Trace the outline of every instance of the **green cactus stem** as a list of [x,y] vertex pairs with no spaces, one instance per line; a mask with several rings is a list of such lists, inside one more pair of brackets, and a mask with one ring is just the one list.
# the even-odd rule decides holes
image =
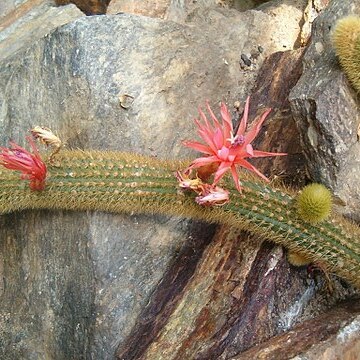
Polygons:
[[335,26],[332,37],[335,50],[341,65],[348,78],[358,93],[360,92],[360,16],[351,15],[338,20]]
[[20,181],[17,173],[4,169],[0,169],[0,214],[27,209],[98,210],[120,213],[139,213],[176,215],[225,224],[249,231],[283,246],[321,265],[326,271],[335,273],[360,288],[360,231],[359,227],[333,214],[326,220],[315,224],[308,223],[299,217],[296,204],[296,193],[284,188],[275,188],[246,175],[242,176],[242,193],[237,192],[229,176],[224,178],[220,185],[230,191],[230,202],[222,206],[204,207],[197,204],[194,200],[196,194],[180,190],[174,172],[189,165],[186,161],[166,161],[138,155],[114,152],[84,151],[63,151],[57,157],[58,164],[49,165],[45,189],[41,191],[31,191],[26,181]]

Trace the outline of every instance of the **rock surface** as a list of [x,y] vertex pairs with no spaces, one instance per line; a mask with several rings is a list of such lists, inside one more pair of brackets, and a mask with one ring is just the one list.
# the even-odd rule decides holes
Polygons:
[[[332,277],[333,290],[331,295],[324,279],[308,277],[307,270],[291,267],[286,260],[286,253],[280,248],[251,237],[246,233],[227,229],[223,227],[218,232],[199,260],[196,271],[182,292],[165,304],[159,304],[157,292],[151,298],[149,303],[141,313],[131,333],[117,351],[118,359],[227,359],[235,357],[250,348],[254,347],[254,352],[265,353],[273,348],[277,349],[277,335],[288,331],[296,324],[310,319],[325,311],[338,301],[354,294],[353,290]],[[301,74],[302,50],[275,53],[266,59],[257,77],[250,114],[254,117],[264,100],[274,109],[263,127],[263,136],[257,138],[256,148],[267,148],[270,143],[279,151],[285,151],[290,154],[286,157],[280,157],[273,161],[262,159],[255,165],[270,178],[275,178],[277,174],[286,174],[281,181],[294,185],[301,186],[306,180],[304,169],[305,163],[298,138],[299,136],[293,121],[288,100],[288,95],[291,88],[298,80]],[[293,350],[293,354],[300,354],[309,348],[308,329],[305,325],[295,333],[301,339]],[[181,263],[175,263],[172,272],[176,274],[178,267],[182,267]],[[326,327],[326,321],[319,319],[317,325]],[[256,345],[264,341],[265,345],[259,350]],[[311,340],[313,345],[321,340],[317,337]],[[343,328],[339,321],[335,324],[339,330]],[[353,338],[343,344],[351,346]],[[355,310],[351,317],[356,317],[359,311]],[[156,290],[161,293],[166,284]],[[275,359],[280,353],[275,351]]]
[[205,244],[203,239],[211,239],[211,227],[196,223],[192,225],[183,220],[145,217],[126,217],[110,214],[59,212],[40,212],[22,213],[1,217],[1,250],[0,263],[2,284],[1,289],[0,334],[0,359],[78,359],[82,358],[103,359],[113,359],[114,347],[127,333],[134,322],[136,313],[143,307],[156,284],[161,280],[174,255],[182,251],[189,239],[193,247],[192,255],[195,260],[197,252],[201,252]]
[[11,13],[17,13],[19,9],[24,7],[29,8],[30,8],[39,3],[39,2],[43,2],[45,0],[17,0],[19,1],[13,0],[5,0],[0,3],[0,20],[6,16]]
[[148,0],[141,1],[127,0],[112,0],[109,5],[107,9],[107,14],[117,14],[121,12],[136,14],[146,16],[160,18],[164,18],[166,14],[168,9],[172,2],[171,0],[158,0],[154,1]]
[[[30,49],[2,63],[0,80],[6,92],[0,93],[2,103],[1,138],[3,144],[9,137],[22,142],[24,131],[34,125],[34,118],[56,131],[73,146],[129,150],[160,156],[185,156],[189,154],[181,145],[180,139],[193,137],[193,126],[192,119],[197,113],[196,108],[208,98],[215,105],[221,100],[243,100],[248,93],[264,58],[270,53],[293,47],[299,31],[297,24],[302,15],[294,16],[288,24],[288,12],[274,17],[260,11],[243,13],[231,10],[227,13],[210,9],[193,19],[199,26],[185,26],[153,19],[128,15],[83,18],[57,30],[47,37],[34,43]],[[264,51],[258,54],[257,63],[245,70],[239,67],[240,53],[252,53],[262,44]],[[122,109],[118,99],[123,93],[135,97],[130,109]],[[252,27],[254,23],[263,24],[265,29]],[[201,59],[194,58],[194,54],[201,54]],[[16,124],[12,123],[13,118],[19,119]],[[221,28],[224,37],[218,36]],[[277,27],[282,21],[282,28]],[[246,38],[242,35],[245,30]]]
[[[87,213],[28,211],[0,217],[0,357],[4,359],[113,359],[117,349],[119,358],[139,358],[158,359],[165,346],[180,346],[169,355],[200,353],[205,360],[221,354],[227,359],[317,313],[356,292],[339,282],[335,282],[335,295],[330,297],[320,277],[319,285],[307,279],[306,269],[294,269],[287,263],[282,249],[221,227],[214,236],[215,226],[174,218],[117,215],[91,212]],[[5,144],[10,138],[22,144],[27,130],[37,123],[52,128],[72,147],[133,151],[161,157],[185,157],[193,154],[180,145],[180,139],[194,138],[193,119],[198,105],[209,99],[215,110],[220,100],[242,103],[254,87],[252,116],[258,107],[272,106],[274,111],[257,145],[269,151],[291,150],[292,166],[283,159],[272,168],[267,161],[258,165],[269,175],[276,175],[286,170],[300,183],[306,180],[304,174],[295,170],[303,167],[303,158],[287,100],[288,92],[300,75],[301,50],[291,54],[272,53],[293,48],[299,36],[299,24],[307,1],[273,1],[260,10],[241,13],[233,9],[199,8],[186,15],[184,24],[128,14],[82,18],[56,30],[0,61],[0,143]],[[127,94],[134,98],[127,108],[121,106],[119,98]],[[236,120],[242,109],[232,109]],[[242,330],[254,325],[249,334]],[[151,335],[160,335],[155,342]]]
[[30,47],[36,40],[48,35],[51,31],[60,26],[75,20],[83,15],[73,4],[59,9],[55,7],[53,0],[43,0],[39,1],[27,2],[22,6],[18,7],[15,11],[0,19],[0,61],[9,57],[20,49]]
[[311,42],[304,56],[303,64],[304,68],[302,76],[290,95],[292,110],[298,127],[307,161],[307,167],[311,178],[330,187],[340,202],[339,210],[355,219],[360,221],[359,207],[360,209],[360,159],[358,155],[360,151],[360,143],[357,136],[357,130],[360,122],[359,99],[346,78],[339,65],[331,44],[331,29],[338,19],[350,13],[360,14],[360,1],[344,2],[340,0],[334,0],[324,12],[315,20]]
[[[39,123],[50,127],[67,140],[69,146],[134,151],[162,157],[185,156],[189,154],[180,144],[180,139],[193,137],[193,118],[198,105],[208,98],[215,104],[222,99],[244,99],[249,80],[255,81],[256,69],[242,71],[239,67],[240,54],[251,50],[262,44],[265,56],[286,46],[291,48],[298,35],[298,17],[291,18],[293,32],[284,37],[286,25],[274,31],[280,20],[262,12],[239,13],[233,10],[227,13],[208,10],[207,14],[199,14],[201,27],[185,26],[149,18],[127,15],[82,18],[55,31],[38,41],[25,51],[3,61],[0,67],[1,103],[0,137],[2,145],[10,138],[22,143],[26,130]],[[93,358],[111,358],[117,346],[129,333],[139,312],[167,269],[169,263],[189,237],[196,238],[194,227],[202,229],[200,225],[176,219],[133,218],[104,214],[45,214],[25,214],[6,218],[0,237],[7,238],[9,231],[14,237],[3,245],[4,271],[8,274],[9,269],[17,264],[18,272],[25,274],[10,282],[12,291],[7,288],[2,307],[4,315],[18,313],[5,327],[3,354],[32,357],[59,354],[58,358],[77,358],[81,352]],[[83,288],[72,285],[76,280],[61,272],[61,267],[66,266],[69,250],[62,243],[87,249],[85,260],[77,252],[67,271],[77,276],[74,267],[77,263],[92,272],[83,282]],[[24,262],[24,251],[16,241],[25,241],[24,236],[27,232],[34,235],[24,243],[33,252],[50,251],[55,258],[49,259],[44,271],[38,271]],[[135,97],[131,107],[127,109],[120,107],[119,98],[123,93]],[[27,300],[37,287],[48,289],[41,293],[43,300],[40,304]],[[10,301],[22,287],[29,288],[15,303]],[[19,260],[9,263],[5,261],[13,253],[19,253]],[[206,243],[212,236],[203,231],[202,242]],[[262,23],[268,30],[252,27],[254,23]],[[51,241],[45,248],[38,243],[41,239]],[[71,324],[67,319],[72,310],[76,313]],[[32,287],[30,281],[34,276],[39,280]],[[77,312],[74,303],[88,313]],[[22,340],[14,344],[20,332]],[[55,313],[45,318],[42,313]],[[217,36],[221,27],[223,36]],[[40,328],[48,329],[41,333]]]
[[[335,309],[328,311],[321,315],[296,326],[290,331],[281,334],[262,344],[242,353],[242,354],[233,358],[234,360],[263,359],[283,360],[290,359],[294,360],[309,359],[329,360],[330,359],[357,359],[359,354],[360,346],[359,331],[360,333],[360,317],[359,315],[360,305],[358,301],[348,301],[341,304]],[[301,355],[297,356],[300,346]]]
[[81,11],[87,15],[100,15],[105,14],[110,0],[54,0],[57,5],[67,5],[72,3],[76,5]]
[[[107,10],[107,14],[116,14],[122,12],[142,15],[145,16],[161,18],[181,23],[185,22],[190,15],[195,11],[202,11],[206,8],[219,8],[223,7],[228,8],[233,8],[239,11],[243,11],[252,9],[269,0],[242,0],[238,1],[230,0],[199,0],[195,1],[189,0],[154,0],[156,1],[145,0],[141,1],[137,0],[112,0]],[[299,0],[299,4],[303,4],[303,0]]]

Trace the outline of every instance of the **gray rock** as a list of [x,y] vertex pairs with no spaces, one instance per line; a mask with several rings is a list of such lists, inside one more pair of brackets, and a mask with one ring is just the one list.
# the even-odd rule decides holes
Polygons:
[[146,16],[160,18],[164,18],[165,15],[169,6],[173,1],[167,0],[144,0],[140,2],[132,0],[112,0],[109,5],[106,12],[108,14],[117,14],[121,12],[136,14]]
[[1,21],[10,13],[14,11],[19,7],[24,4],[32,0],[3,0],[0,4],[0,19]]
[[[196,107],[208,98],[215,105],[221,100],[244,100],[257,74],[256,68],[243,72],[239,66],[240,55],[262,46],[264,50],[263,56],[284,48],[292,48],[298,35],[301,12],[278,11],[277,16],[255,11],[244,13],[209,10],[202,14],[194,14],[194,22],[186,26],[150,18],[127,15],[82,18],[58,29],[34,43],[25,50],[14,53],[0,63],[0,143],[5,144],[9,137],[22,144],[27,130],[37,124],[49,126],[73,147],[125,150],[166,157],[189,156],[190,152],[181,146],[180,139],[194,137],[192,118],[197,112]],[[206,226],[175,218],[134,217],[99,213],[41,212],[20,213],[1,217],[0,238],[1,249],[0,266],[2,285],[0,315],[2,319],[0,353],[3,359],[36,359],[43,358],[66,359],[112,359],[116,348],[130,332],[138,315],[178,252],[200,228],[203,242],[212,236]],[[123,94],[134,96],[134,102],[126,109],[120,106],[119,97]]]
[[[233,10],[228,13],[209,10],[205,13],[197,14],[193,20],[197,25],[184,26],[149,18],[125,15],[85,18],[60,29],[41,41],[35,42],[31,49],[4,62],[0,69],[0,83],[7,92],[0,93],[2,104],[2,115],[0,119],[0,136],[3,143],[9,136],[20,142],[25,130],[40,122],[55,130],[72,145],[134,151],[162,156],[177,156],[190,154],[180,144],[180,139],[194,137],[192,118],[197,115],[197,107],[208,99],[217,105],[222,100],[244,99],[256,77],[257,71],[241,71],[239,64],[241,53],[249,53],[260,44],[265,48],[262,59],[272,52],[293,47],[300,28],[295,26],[301,16],[300,12],[291,19],[293,31],[288,31],[285,23],[290,21],[288,12],[284,11],[284,24],[282,28],[278,27],[280,14],[275,18],[262,12],[253,11],[241,14]],[[120,107],[118,97],[123,94],[129,94],[135,98],[131,107],[126,110]],[[262,24],[264,28],[254,27],[253,23]],[[258,58],[258,67],[263,63]]]
[[[85,214],[69,212],[44,212],[22,213],[1,217],[1,248],[0,257],[2,285],[0,295],[1,300],[0,321],[0,359],[76,359],[85,358],[100,359],[113,358],[114,349],[134,324],[135,316],[145,304],[155,285],[160,281],[172,258],[191,237],[191,227],[186,221],[175,218],[127,217],[118,215],[94,213]],[[209,232],[198,224],[205,235]]]
[[315,181],[323,183],[332,189],[343,205],[339,207],[340,211],[359,220],[360,194],[360,144],[357,138],[357,129],[360,123],[359,100],[355,92],[351,87],[340,67],[331,44],[331,30],[337,19],[352,13],[360,13],[360,1],[345,2],[340,0],[333,0],[329,6],[315,21],[311,41],[303,59],[304,70],[301,78],[290,94],[290,100],[294,116],[302,138],[303,148],[308,161],[307,165],[310,176]]
[[18,13],[10,14],[1,21],[0,26],[0,61],[10,56],[15,52],[22,48],[27,48],[37,40],[43,37],[59,26],[66,24],[84,15],[75,5],[70,5],[60,8],[55,7],[53,0],[44,0],[33,3],[29,2],[17,9]]

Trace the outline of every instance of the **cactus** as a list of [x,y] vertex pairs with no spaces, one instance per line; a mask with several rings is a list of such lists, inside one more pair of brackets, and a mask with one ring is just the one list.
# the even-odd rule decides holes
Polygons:
[[287,259],[290,264],[294,266],[299,267],[307,265],[308,265],[312,262],[308,258],[304,256],[292,251],[288,251],[287,255]]
[[297,198],[297,207],[299,216],[304,220],[310,223],[314,224],[321,221],[326,219],[330,215],[332,204],[332,199],[330,191],[323,185],[317,183],[313,183],[308,185],[302,190],[300,194]]
[[190,163],[182,161],[166,161],[128,153],[70,150],[64,150],[56,156],[58,160],[49,164],[45,190],[33,192],[24,181],[19,181],[19,175],[4,168],[0,168],[0,214],[27,209],[100,210],[121,213],[171,214],[225,224],[249,231],[262,237],[283,245],[291,251],[301,255],[314,262],[320,263],[325,270],[337,274],[360,288],[360,228],[333,213],[327,219],[312,225],[299,217],[297,208],[296,193],[283,187],[276,188],[247,174],[242,177],[242,192],[238,191],[230,176],[224,176],[219,183],[229,191],[232,200],[221,206],[206,207],[198,205],[194,200],[196,194],[190,191],[182,191],[174,174],[176,170],[186,168]]
[[335,51],[339,59],[340,64],[352,85],[353,85],[357,92],[360,92],[360,17],[352,15],[339,19],[335,26],[332,36]]

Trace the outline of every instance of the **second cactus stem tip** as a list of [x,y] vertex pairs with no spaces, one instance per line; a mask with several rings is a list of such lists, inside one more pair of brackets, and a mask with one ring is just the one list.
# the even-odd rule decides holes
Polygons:
[[332,39],[336,54],[343,69],[349,80],[357,92],[360,92],[360,16],[351,15],[346,17],[345,17],[338,20],[334,28],[332,35]]

